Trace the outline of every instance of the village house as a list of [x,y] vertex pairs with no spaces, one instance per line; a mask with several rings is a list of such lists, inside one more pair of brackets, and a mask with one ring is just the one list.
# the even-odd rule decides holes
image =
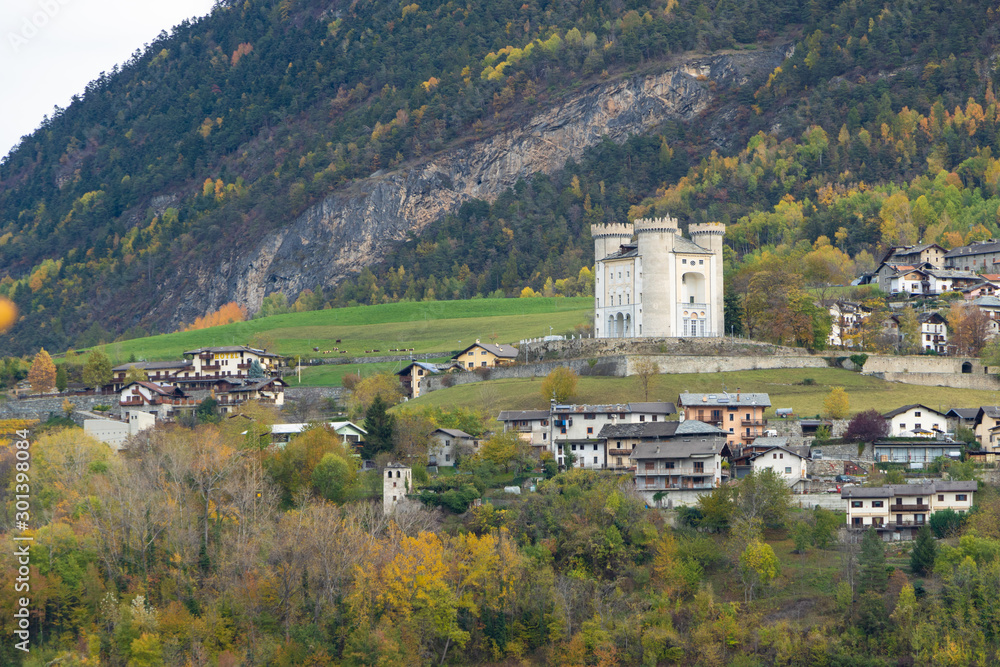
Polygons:
[[728,471],[724,470],[722,462],[730,456],[725,432],[718,428],[693,421],[686,421],[679,425],[673,437],[667,440],[639,443],[630,455],[635,471],[635,489],[650,506],[659,504],[658,498],[666,497],[666,506],[690,505],[696,503],[699,496],[724,483],[728,478]]
[[947,251],[939,244],[926,244],[903,246],[892,246],[885,254],[882,261],[892,264],[927,265],[932,268],[944,268],[944,258]]
[[513,364],[516,360],[518,355],[518,349],[509,345],[502,345],[487,343],[481,343],[478,338],[475,343],[452,357],[452,361],[456,362],[462,368],[469,370],[480,368],[488,368]]
[[976,418],[980,408],[953,408],[944,413],[948,422],[948,430],[954,434],[960,428],[967,428],[975,431]]
[[796,448],[785,446],[774,446],[755,452],[749,456],[750,467],[756,474],[769,469],[786,482],[794,494],[807,492],[808,480],[807,468],[810,456],[808,447]]
[[940,354],[947,354],[948,332],[948,328],[945,318],[936,312],[928,312],[919,314],[918,319],[920,326],[921,347],[926,351],[934,351]]
[[997,451],[1000,447],[1000,406],[981,406],[978,411],[973,426],[977,441],[979,442],[981,450],[988,451]]
[[416,398],[420,396],[425,386],[423,380],[431,376],[459,370],[463,367],[457,362],[442,364],[414,361],[395,373],[400,379],[405,398]]
[[894,409],[882,415],[889,423],[891,437],[935,437],[940,433],[944,433],[948,428],[948,421],[946,415],[926,406],[918,404],[911,404]]
[[478,449],[478,442],[475,437],[459,429],[437,428],[430,436],[430,441],[428,445],[428,465],[443,467],[455,467],[459,455],[472,454]]
[[172,382],[177,374],[186,370],[190,372],[193,368],[192,360],[181,360],[150,362],[133,362],[113,367],[111,386],[115,392],[119,392],[126,385],[126,376],[130,368],[146,372],[146,380],[158,383]]
[[190,397],[177,386],[146,381],[136,381],[128,384],[122,388],[119,394],[119,402],[122,420],[129,421],[130,412],[143,412],[152,414],[159,420],[169,420],[175,418],[177,412],[181,410],[194,410],[199,402]]
[[735,452],[745,446],[752,444],[755,438],[763,435],[768,420],[764,417],[766,409],[772,405],[767,393],[742,393],[738,390],[734,393],[723,392],[715,394],[695,393],[680,393],[677,404],[681,411],[680,420],[694,419],[717,426],[728,432],[728,446]]
[[988,278],[984,275],[980,275],[980,281],[966,287],[961,288],[960,290],[966,300],[973,300],[985,296],[995,296],[1000,290],[1000,278]]
[[922,484],[910,484],[875,487],[844,486],[841,497],[847,501],[846,523],[850,530],[866,530],[874,526],[884,541],[908,540],[913,538],[918,530],[926,523],[934,512],[949,509],[962,513],[970,511],[973,504],[973,495],[977,488],[977,481],[933,481]]
[[383,480],[383,513],[389,516],[406,500],[406,496],[412,488],[412,469],[405,465],[397,463],[388,463],[384,471]]
[[835,347],[852,347],[856,345],[860,330],[872,310],[860,304],[848,301],[836,301],[829,307],[829,313],[831,317],[831,332],[828,338],[828,344]]
[[975,272],[992,273],[1000,262],[1000,241],[993,239],[986,241],[976,242],[970,245],[954,248],[944,255],[944,262],[945,268],[956,269]]
[[949,440],[923,439],[913,440],[874,440],[873,445],[873,452],[874,460],[878,462],[897,463],[905,464],[911,469],[922,469],[928,464],[942,458],[956,460],[961,458],[963,445]]
[[[325,423],[325,427],[331,430],[341,437],[341,444],[352,449],[357,449],[362,444],[367,433],[363,428],[349,421],[331,421]],[[307,423],[282,423],[271,425],[271,444],[282,447],[294,437],[314,425]]]
[[602,428],[607,423],[629,423],[662,422],[667,420],[668,416],[676,413],[675,404],[667,402],[639,402],[623,404],[597,405],[559,405],[552,400],[549,411],[502,411],[497,419],[504,424],[504,431],[516,430],[524,440],[534,447],[549,451],[554,455],[560,466],[564,465],[566,454],[573,454],[577,467],[604,469],[606,453],[604,443],[598,436]]
[[84,419],[84,432],[88,435],[97,439],[107,444],[116,451],[121,449],[129,437],[154,426],[156,422],[156,417],[154,413],[135,410],[128,413],[128,418],[123,420],[113,419]]
[[205,347],[187,351],[182,354],[190,358],[191,370],[183,369],[175,373],[175,378],[199,377],[204,378],[247,378],[250,369],[254,362],[259,363],[265,375],[274,375],[280,357],[262,350],[240,345],[239,346]]
[[256,401],[260,403],[275,405],[277,407],[284,405],[284,393],[287,383],[280,378],[274,377],[269,377],[256,380],[251,379],[241,384],[235,385],[225,392],[217,392],[216,396],[221,414],[233,413],[238,406],[248,401]]

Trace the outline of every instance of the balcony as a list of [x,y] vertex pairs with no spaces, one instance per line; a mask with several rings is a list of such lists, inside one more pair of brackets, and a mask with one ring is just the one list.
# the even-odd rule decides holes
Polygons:
[[633,450],[628,449],[622,449],[612,448],[607,450],[608,456],[618,456],[629,457]]
[[637,480],[635,489],[642,491],[657,491],[680,490],[710,490],[714,488],[714,485],[710,483],[692,484],[674,484],[670,483],[640,484]]
[[928,513],[930,510],[930,506],[921,504],[919,505],[914,505],[894,504],[896,505],[891,505],[889,509],[890,513]]
[[758,426],[762,427],[768,425],[768,419],[752,420],[754,419],[749,420],[743,419],[741,422],[741,426],[745,427],[752,426]]
[[220,371],[222,368],[221,364],[206,364],[201,367],[202,372]]

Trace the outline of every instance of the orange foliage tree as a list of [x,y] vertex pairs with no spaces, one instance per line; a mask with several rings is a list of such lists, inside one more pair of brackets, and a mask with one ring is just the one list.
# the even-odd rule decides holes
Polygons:
[[220,307],[217,311],[208,314],[202,317],[196,318],[194,322],[183,329],[185,331],[189,331],[227,324],[235,322],[245,321],[247,313],[246,309],[232,301]]

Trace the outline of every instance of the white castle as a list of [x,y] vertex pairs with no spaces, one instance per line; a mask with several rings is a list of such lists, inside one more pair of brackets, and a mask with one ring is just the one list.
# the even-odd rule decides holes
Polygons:
[[676,218],[637,219],[633,223],[591,225],[595,248],[596,275],[594,332],[596,338],[673,337],[711,337],[725,335],[722,244],[726,225],[719,223],[692,224],[689,228],[690,240],[680,235]]

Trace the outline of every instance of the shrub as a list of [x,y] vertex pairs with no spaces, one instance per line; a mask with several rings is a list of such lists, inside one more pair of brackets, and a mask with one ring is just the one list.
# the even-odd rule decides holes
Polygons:
[[889,431],[888,423],[877,410],[871,409],[859,413],[852,418],[844,435],[845,442],[870,442],[887,436]]
[[856,366],[859,371],[862,369],[868,358],[868,355],[863,353],[858,353],[856,354],[850,355],[849,360]]

